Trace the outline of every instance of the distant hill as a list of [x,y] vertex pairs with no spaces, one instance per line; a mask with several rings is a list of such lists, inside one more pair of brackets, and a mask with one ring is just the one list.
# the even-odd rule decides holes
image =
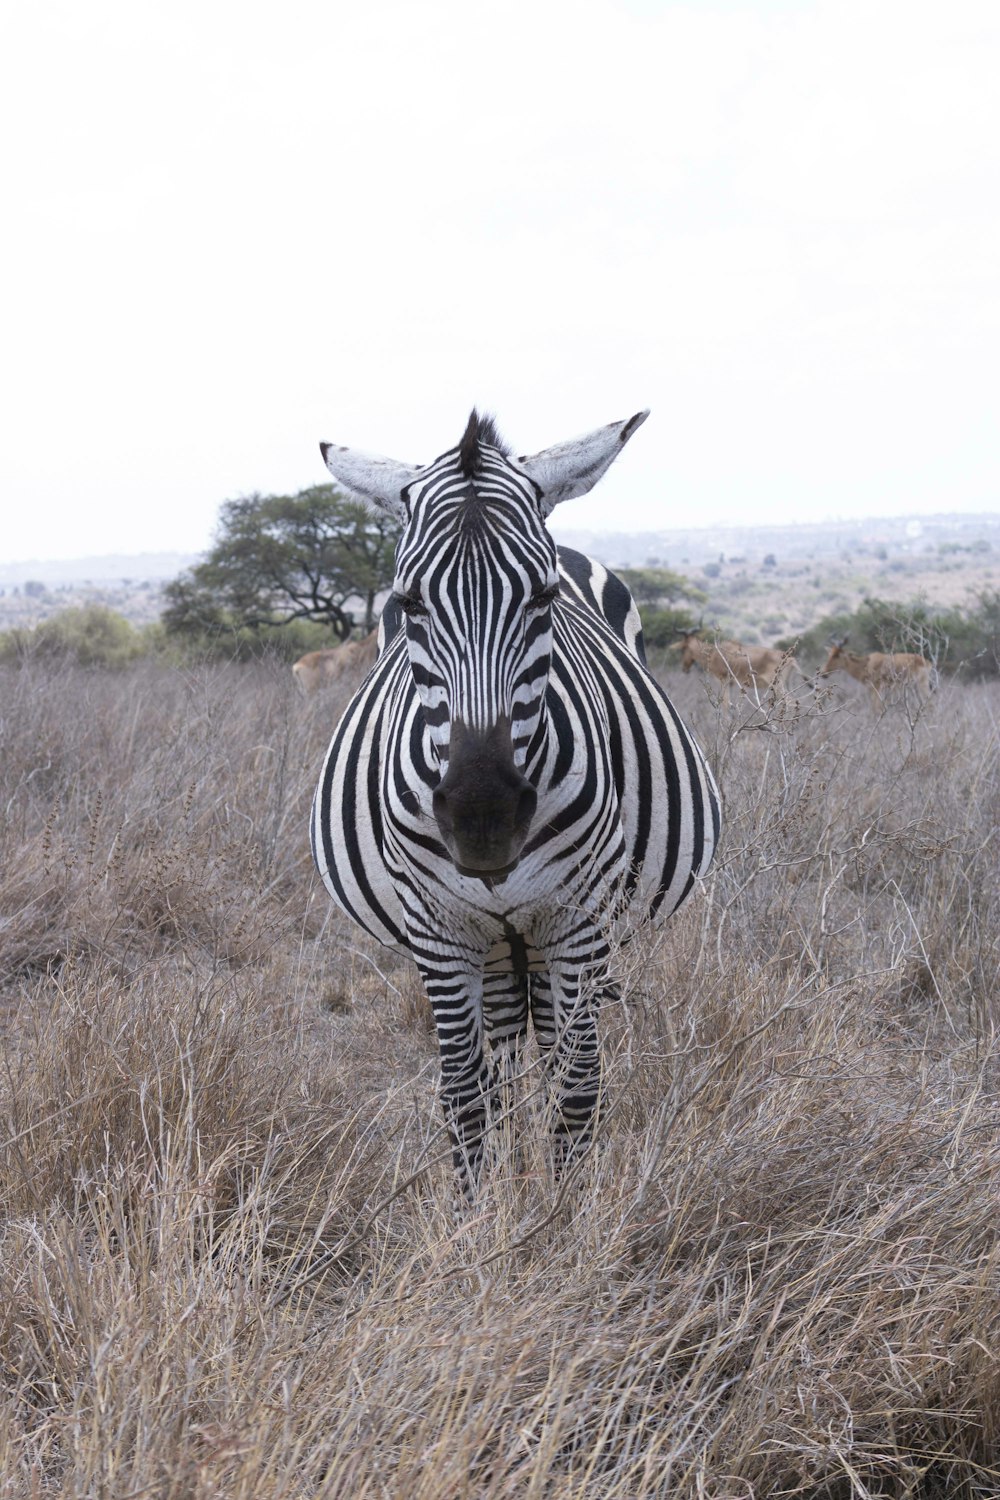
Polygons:
[[[900,601],[922,598],[936,606],[962,605],[977,591],[1000,586],[1000,513],[917,516],[808,522],[788,525],[673,528],[633,533],[584,531],[563,526],[558,511],[552,528],[557,541],[592,555],[611,567],[664,567],[687,576],[706,596],[698,611],[709,625],[754,645],[799,635],[823,617],[853,612],[867,596]],[[72,560],[0,564],[0,630],[31,627],[69,607],[100,603],[140,626],[157,620],[164,609],[163,586],[200,559],[195,553],[108,554]]]
[[[558,542],[585,552],[612,566],[668,566],[676,568],[714,561],[720,557],[758,559],[770,553],[793,559],[817,560],[849,550],[885,547],[897,553],[927,552],[951,545],[965,548],[978,541],[1000,551],[1000,512],[838,520],[777,525],[724,525],[625,532],[580,530],[563,524],[561,513],[556,511],[551,528]],[[199,554],[172,552],[135,554],[110,554],[66,560],[0,563],[0,587],[18,585],[34,580],[49,585],[119,583],[123,580],[165,582],[200,560]]]
[[[941,513],[936,515],[834,520],[777,525],[726,525],[664,529],[644,532],[583,531],[564,524],[557,510],[551,528],[558,542],[596,557],[608,565],[621,567],[664,566],[680,570],[725,558],[734,561],[759,561],[770,553],[780,559],[820,561],[843,553],[884,549],[896,556],[936,551],[952,547],[966,549],[975,544],[1000,552],[1000,513],[968,514]],[[566,520],[571,523],[571,511],[567,508]]]
[[197,554],[174,552],[150,552],[137,554],[112,554],[57,561],[33,560],[14,563],[0,563],[0,586],[14,586],[34,581],[50,585],[91,583],[95,585],[120,583],[123,579],[155,582],[169,580],[199,560]]
[[113,554],[66,560],[30,560],[26,562],[0,564],[0,630],[33,627],[68,608],[102,604],[140,626],[159,620],[164,605],[163,586],[199,559],[196,554],[173,552]]

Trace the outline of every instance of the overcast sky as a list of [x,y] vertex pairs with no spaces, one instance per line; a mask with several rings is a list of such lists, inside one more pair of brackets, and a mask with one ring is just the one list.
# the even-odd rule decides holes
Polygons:
[[7,11],[0,65],[4,203],[2,361],[4,560],[206,547],[223,498],[322,483],[320,438],[423,463],[456,442],[473,402],[493,411],[518,452],[532,451],[650,405],[653,414],[600,487],[558,513],[564,527],[632,530],[705,523],[1000,508],[997,412],[1000,378],[1000,5],[994,0],[666,0],[342,1],[42,0]]

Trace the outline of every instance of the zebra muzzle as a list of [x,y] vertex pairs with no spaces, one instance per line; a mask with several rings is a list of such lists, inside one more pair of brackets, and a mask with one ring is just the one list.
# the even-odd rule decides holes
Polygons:
[[503,715],[485,734],[470,730],[461,720],[452,720],[447,771],[433,795],[433,810],[446,851],[461,874],[497,882],[508,875],[518,863],[537,805],[537,791],[514,764],[509,720]]

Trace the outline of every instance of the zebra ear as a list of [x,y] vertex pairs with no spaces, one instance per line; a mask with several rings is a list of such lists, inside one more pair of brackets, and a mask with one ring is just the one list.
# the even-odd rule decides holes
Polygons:
[[357,499],[372,508],[386,512],[404,525],[410,517],[403,492],[418,474],[418,468],[334,444],[320,443],[320,449],[327,467],[349,498]]
[[551,447],[532,456],[519,458],[516,463],[540,487],[542,514],[547,516],[558,503],[587,493],[604,474],[628,440],[649,415],[648,409],[636,414],[627,420],[613,423],[580,437]]

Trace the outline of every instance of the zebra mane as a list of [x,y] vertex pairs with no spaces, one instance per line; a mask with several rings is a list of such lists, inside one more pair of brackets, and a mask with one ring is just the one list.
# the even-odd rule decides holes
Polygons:
[[480,467],[480,443],[496,448],[506,456],[511,451],[498,432],[493,416],[489,414],[482,414],[474,407],[471,411],[467,426],[459,445],[459,459],[462,472],[465,478],[473,479]]

